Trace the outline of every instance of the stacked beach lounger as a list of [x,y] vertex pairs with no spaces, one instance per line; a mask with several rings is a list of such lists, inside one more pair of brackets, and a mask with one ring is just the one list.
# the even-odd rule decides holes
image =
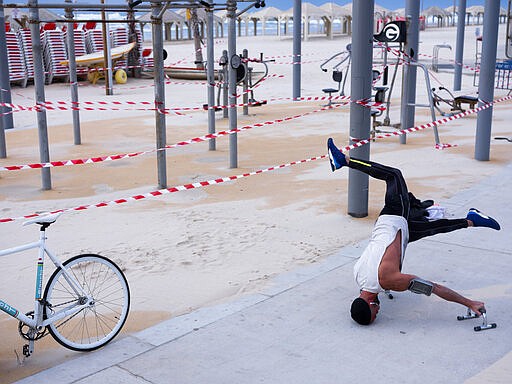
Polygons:
[[28,79],[27,74],[24,57],[22,49],[19,44],[17,36],[14,32],[6,32],[6,41],[8,54],[9,74],[10,78],[10,82],[19,83],[22,87],[26,87]]
[[86,45],[87,52],[90,53],[101,51],[103,50],[103,42],[102,31],[100,30],[95,29],[91,29],[86,31],[85,35]]
[[33,54],[31,33],[29,29],[18,29],[16,32],[17,37],[20,48],[23,53],[24,59],[27,75],[27,80],[32,80],[34,77],[34,67]]
[[[15,32],[6,32],[6,39],[8,51],[8,55],[10,82],[18,83],[25,88],[27,81],[34,78],[34,66],[31,33],[29,29],[20,29]],[[66,33],[49,25],[42,28],[41,33],[41,40],[43,51],[43,61],[46,78],[46,84],[51,84],[56,77],[69,77],[69,69],[67,65],[59,64],[63,61],[68,59]],[[75,56],[78,57],[86,54],[103,50],[103,42],[102,31],[95,29],[84,30],[74,29]],[[127,28],[116,28],[110,32],[113,47],[129,44],[129,37]],[[138,64],[144,69],[152,70],[154,64],[153,59],[150,54],[152,49],[142,50]],[[127,59],[117,61],[115,69],[128,67]],[[142,34],[139,28],[136,29],[137,43],[142,47]],[[77,74],[86,74],[89,69],[85,67],[77,67]]]
[[[130,43],[129,42],[128,30],[126,28],[120,27],[110,31],[111,43],[112,47],[117,47],[123,45]],[[128,66],[128,62],[126,58],[117,61],[114,69],[126,69]]]
[[[87,54],[86,40],[85,35],[86,37],[86,32],[75,28],[74,31],[74,39],[75,57],[83,56],[83,55]],[[80,67],[78,66],[76,70],[78,75],[85,74],[89,73],[87,67]],[[67,31],[65,34],[66,43],[67,41]]]
[[151,48],[142,48],[143,47],[142,42],[142,34],[141,30],[138,28],[136,29],[137,39],[137,43],[139,47],[141,47],[141,53],[139,59],[139,65],[141,66],[143,71],[149,71],[153,70],[154,64],[154,60],[152,54],[151,56],[152,50]]
[[67,60],[67,50],[63,32],[59,30],[44,30],[41,36],[43,51],[43,58],[46,74],[46,84],[52,84],[54,77],[67,77],[69,74],[68,66],[60,64],[62,60]]

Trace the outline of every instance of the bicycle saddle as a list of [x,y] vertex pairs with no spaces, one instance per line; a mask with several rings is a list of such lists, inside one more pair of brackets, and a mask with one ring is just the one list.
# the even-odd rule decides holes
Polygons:
[[27,221],[23,223],[23,226],[29,225],[35,223],[41,225],[47,224],[48,225],[54,223],[57,219],[62,213],[63,212],[57,212],[59,213],[44,215],[46,216],[37,217],[33,219]]

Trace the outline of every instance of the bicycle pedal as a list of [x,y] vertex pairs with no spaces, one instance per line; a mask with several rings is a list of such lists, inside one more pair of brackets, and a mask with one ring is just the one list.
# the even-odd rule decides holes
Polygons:
[[30,357],[30,356],[32,352],[30,349],[30,348],[29,344],[25,344],[24,346],[23,344],[23,348],[22,350],[23,354],[25,357],[26,358]]

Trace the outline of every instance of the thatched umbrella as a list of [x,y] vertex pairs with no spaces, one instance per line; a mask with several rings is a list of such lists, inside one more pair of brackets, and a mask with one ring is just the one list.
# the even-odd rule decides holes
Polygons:
[[[162,22],[164,26],[166,40],[171,40],[171,29],[174,24],[176,31],[176,39],[182,38],[183,30],[183,25],[186,21],[184,17],[170,10],[166,10],[162,16]],[[141,29],[143,29],[145,24],[151,23],[151,12],[147,12],[136,20],[141,24]]]
[[421,15],[427,18],[430,17],[437,18],[437,22],[439,28],[443,26],[443,20],[449,16],[449,13],[445,11],[445,10],[441,8],[436,6],[433,6],[428,8],[421,12]]
[[262,22],[262,27],[263,35],[265,34],[265,30],[266,22],[270,20],[273,20],[277,22],[277,35],[280,35],[280,27],[279,18],[283,11],[277,8],[269,6],[271,7],[266,7],[256,12],[248,13],[246,17],[246,22],[252,21],[254,26],[254,35],[256,35],[256,30],[257,22],[260,21]]

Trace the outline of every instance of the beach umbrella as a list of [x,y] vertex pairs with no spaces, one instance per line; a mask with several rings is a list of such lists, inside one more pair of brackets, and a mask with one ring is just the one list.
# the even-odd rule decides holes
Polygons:
[[331,2],[323,4],[319,7],[326,11],[327,11],[328,15],[333,18],[345,17],[350,15],[346,8],[342,6],[332,2]]
[[437,21],[438,27],[441,27],[443,23],[443,19],[451,15],[450,13],[441,8],[436,6],[433,6],[428,8],[421,12],[421,16],[423,16],[426,18],[432,17],[433,18],[437,18]]
[[[170,40],[171,30],[173,23],[176,27],[176,39],[178,40],[183,33],[182,32],[183,25],[185,21],[184,17],[170,10],[166,10],[162,16],[162,22],[164,26],[165,30],[165,35],[167,40]],[[151,23],[151,12],[147,12],[135,20],[140,23],[143,29],[145,24]]]
[[266,26],[266,22],[270,20],[277,21],[277,35],[281,34],[280,33],[280,28],[279,17],[282,13],[282,10],[274,7],[266,7],[258,11],[247,14],[246,19],[247,24],[249,20],[253,22],[254,26],[254,35],[256,35],[256,28],[258,20],[260,20],[262,24],[262,28],[263,34],[265,34]]
[[457,6],[450,6],[443,9],[448,13],[453,13],[455,8],[455,12],[457,12],[458,8]]
[[[302,13],[303,17],[314,18],[319,18],[327,16],[327,12],[323,9],[310,3],[305,2],[307,3],[302,3]],[[293,16],[293,7],[287,10],[282,12],[281,17],[284,18],[292,18]]]
[[270,6],[255,12],[249,13],[250,18],[253,19],[262,19],[260,20],[267,19],[265,20],[272,19],[278,19],[279,17],[283,12],[283,11],[277,8]]
[[[329,22],[329,17],[328,12],[321,8],[310,3],[302,3],[302,21],[304,24],[304,40],[308,40],[310,21],[318,21],[322,20],[324,23]],[[291,19],[293,19],[293,7],[283,12],[280,18],[282,20],[286,23]]]
[[347,11],[349,15],[352,16],[352,3],[349,3],[344,5],[343,4],[342,8],[345,9],[346,13]]
[[466,12],[471,14],[474,16],[483,15],[485,11],[485,7],[483,6],[475,6],[477,5],[469,7],[466,10]]
[[471,6],[466,9],[466,13],[472,15],[472,16],[477,18],[477,23],[481,22],[480,21],[480,16],[482,16],[482,19],[485,11],[485,8],[482,6]]
[[377,4],[375,4],[374,7],[374,12],[375,14],[380,13],[382,17],[384,17],[392,12],[388,9]]
[[[181,23],[185,21],[185,18],[177,13],[170,10],[166,10],[162,16],[162,22],[165,23]],[[151,12],[148,12],[143,15],[136,20],[140,22],[141,23],[147,23],[151,22]]]
[[422,15],[426,17],[441,17],[441,18],[448,15],[448,12],[437,6],[432,6],[422,11],[421,14]]

